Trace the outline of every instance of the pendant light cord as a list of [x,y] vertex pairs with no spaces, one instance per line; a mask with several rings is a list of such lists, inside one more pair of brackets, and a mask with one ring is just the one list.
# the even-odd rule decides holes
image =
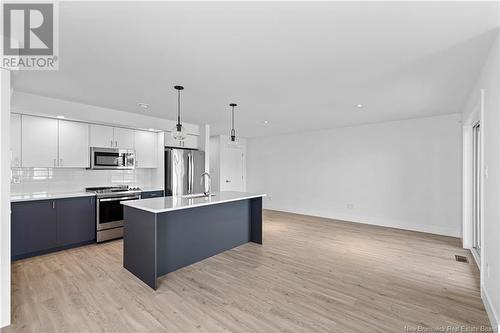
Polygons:
[[232,129],[233,131],[235,126],[234,125],[234,106],[232,106]]
[[180,105],[181,101],[180,94],[180,90],[178,90],[178,116],[177,114],[178,118],[177,116],[178,120],[177,125],[181,124],[180,123],[180,110],[181,106]]

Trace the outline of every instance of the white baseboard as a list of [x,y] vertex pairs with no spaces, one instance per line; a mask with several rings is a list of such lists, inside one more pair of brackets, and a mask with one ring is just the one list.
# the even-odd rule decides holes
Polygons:
[[321,212],[305,209],[296,208],[280,207],[273,205],[266,205],[265,209],[281,211],[299,214],[319,217],[352,222],[373,225],[394,228],[413,231],[421,232],[454,237],[461,237],[460,230],[460,225],[456,228],[451,228],[443,226],[428,225],[404,221],[384,219],[375,217],[369,217],[354,215],[339,214],[334,212]]
[[489,297],[485,289],[482,286],[481,291],[481,297],[491,324],[492,328],[496,329],[496,332],[500,332],[500,322],[497,316],[496,315]]

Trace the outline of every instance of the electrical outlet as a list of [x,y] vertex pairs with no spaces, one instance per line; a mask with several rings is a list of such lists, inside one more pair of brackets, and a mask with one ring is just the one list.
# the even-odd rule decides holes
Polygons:
[[347,203],[347,208],[350,209],[354,209],[354,204],[349,203],[348,205]]

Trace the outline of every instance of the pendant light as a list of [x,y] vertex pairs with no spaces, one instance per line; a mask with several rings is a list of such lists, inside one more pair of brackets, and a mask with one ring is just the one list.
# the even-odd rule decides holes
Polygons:
[[230,140],[231,142],[235,142],[237,141],[236,138],[235,126],[234,123],[235,123],[234,118],[234,108],[238,105],[234,103],[230,103],[232,104],[229,104],[232,109],[232,126],[230,134]]
[[173,129],[172,130],[172,136],[174,140],[178,140],[181,141],[185,139],[186,137],[186,133],[185,128],[181,123],[180,112],[181,114],[181,91],[185,88],[182,86],[177,85],[173,87],[176,89],[178,94],[177,103],[178,106],[177,111],[177,123]]

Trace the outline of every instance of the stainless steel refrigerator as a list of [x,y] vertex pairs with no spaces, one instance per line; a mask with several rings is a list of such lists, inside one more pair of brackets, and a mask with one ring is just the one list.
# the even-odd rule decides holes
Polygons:
[[174,196],[203,193],[203,187],[201,183],[201,176],[205,169],[205,155],[203,151],[185,149],[169,148],[165,148],[165,196]]

